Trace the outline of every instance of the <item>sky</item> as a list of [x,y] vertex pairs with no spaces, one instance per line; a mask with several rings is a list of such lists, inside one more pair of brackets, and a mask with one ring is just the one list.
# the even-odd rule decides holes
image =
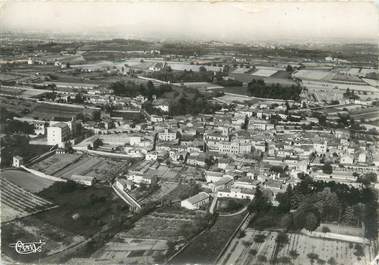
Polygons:
[[100,32],[127,38],[138,38],[210,40],[235,41],[294,39],[300,40],[315,39],[334,39],[343,38],[352,40],[369,39],[379,39],[379,23],[378,2],[327,2],[191,2],[151,2],[89,1],[74,1],[9,1],[2,4],[0,11],[0,31],[34,31],[50,33],[83,34],[95,35]]

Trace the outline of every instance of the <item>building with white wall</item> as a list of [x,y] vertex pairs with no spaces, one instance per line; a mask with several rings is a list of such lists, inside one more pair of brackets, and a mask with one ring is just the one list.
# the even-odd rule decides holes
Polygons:
[[65,142],[69,140],[70,138],[70,130],[67,124],[65,123],[57,123],[47,128],[47,141],[48,145],[57,145],[60,147],[64,147]]
[[201,192],[193,196],[182,201],[181,202],[181,207],[191,210],[196,210],[205,205],[209,203],[209,199],[210,195],[205,192]]

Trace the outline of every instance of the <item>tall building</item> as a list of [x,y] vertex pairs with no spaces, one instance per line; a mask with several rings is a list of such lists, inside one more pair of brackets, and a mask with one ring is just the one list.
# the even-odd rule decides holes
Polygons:
[[49,145],[57,145],[60,147],[64,147],[64,143],[70,139],[70,130],[69,126],[65,123],[61,122],[62,123],[57,123],[47,128],[47,141]]

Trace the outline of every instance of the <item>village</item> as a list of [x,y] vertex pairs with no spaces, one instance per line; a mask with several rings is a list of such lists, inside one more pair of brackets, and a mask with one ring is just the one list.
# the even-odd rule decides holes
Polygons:
[[[100,60],[104,54],[95,50],[89,43],[73,49],[79,44],[49,43],[46,49],[59,45],[60,53],[40,50],[1,63],[0,88],[2,135],[1,177],[2,225],[2,259],[12,262],[20,259],[5,242],[32,238],[36,233],[50,243],[46,252],[22,257],[20,261],[66,262],[88,264],[185,264],[188,259],[190,263],[245,264],[269,264],[306,264],[309,260],[323,264],[367,264],[375,258],[377,251],[377,198],[373,194],[379,187],[377,176],[379,157],[377,152],[379,100],[379,86],[375,65],[327,56],[312,60],[299,58],[258,58],[240,53],[227,45],[224,52],[208,51],[202,54],[163,53],[155,43],[142,43],[143,49],[122,53],[122,60]],[[337,201],[333,209],[321,200],[321,195]],[[115,41],[115,45],[127,46],[134,42]],[[273,224],[267,221],[268,216],[279,221]],[[360,194],[356,199],[346,200],[352,194]],[[304,218],[300,227],[296,222],[299,217]],[[107,42],[98,42],[99,46],[108,46]],[[324,247],[326,241],[331,247]]]

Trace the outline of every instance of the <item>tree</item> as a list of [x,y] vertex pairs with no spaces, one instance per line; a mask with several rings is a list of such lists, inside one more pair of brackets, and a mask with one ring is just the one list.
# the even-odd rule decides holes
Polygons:
[[370,172],[365,174],[361,176],[360,175],[357,179],[357,182],[361,183],[366,186],[368,186],[372,183],[373,183],[377,182],[377,174],[373,172]]
[[277,236],[276,240],[275,240],[278,245],[283,245],[288,243],[289,241],[288,235],[286,233],[280,232]]
[[292,73],[293,71],[293,67],[291,65],[287,65],[286,70],[287,72]]
[[288,254],[292,257],[290,258],[296,259],[299,255],[299,254],[296,250],[292,250],[288,252],[290,253]]
[[199,72],[207,72],[207,70],[204,66],[200,66],[199,68]]
[[312,265],[316,259],[317,261],[319,257],[318,254],[312,253],[308,253],[307,256],[311,261]]
[[271,207],[271,203],[263,194],[263,193],[259,187],[258,187],[256,191],[255,196],[253,200],[248,207],[249,211],[251,212],[255,211],[259,213],[259,212],[263,212],[268,211]]
[[317,216],[314,213],[310,212],[306,215],[305,220],[304,228],[305,228],[310,231],[314,231],[318,226],[319,224]]
[[266,236],[263,234],[257,234],[259,235],[255,235],[254,240],[254,242],[259,243],[263,243],[265,240]]
[[337,265],[337,263],[335,259],[335,258],[331,257],[332,258],[328,258],[330,259],[326,262],[330,265]]
[[344,213],[342,217],[342,222],[346,224],[351,225],[355,223],[354,210],[352,206],[348,206],[347,208],[346,206]]
[[327,233],[331,231],[329,228],[330,227],[324,226],[322,228],[322,232],[325,233]]
[[254,256],[259,252],[255,249],[252,249],[248,252],[253,256]]
[[323,173],[327,174],[331,174],[333,173],[333,169],[331,164],[329,163],[325,163],[322,167],[322,169]]

